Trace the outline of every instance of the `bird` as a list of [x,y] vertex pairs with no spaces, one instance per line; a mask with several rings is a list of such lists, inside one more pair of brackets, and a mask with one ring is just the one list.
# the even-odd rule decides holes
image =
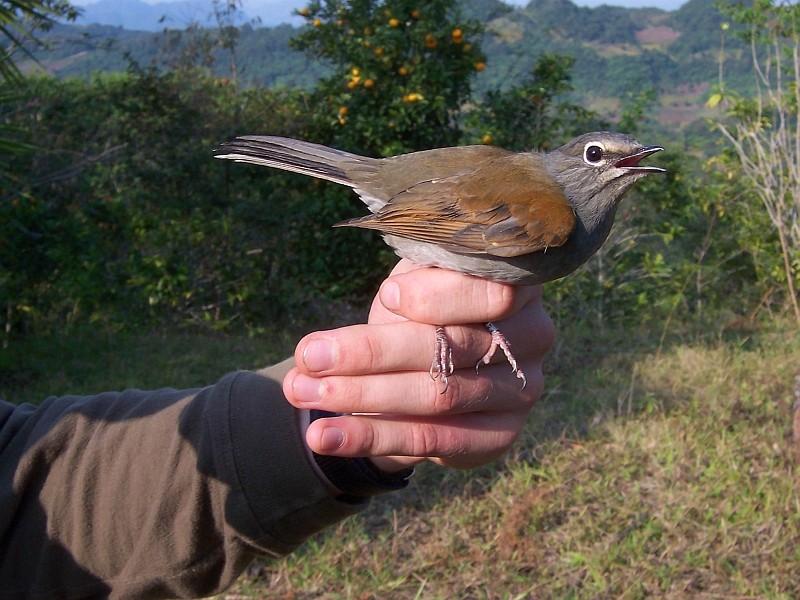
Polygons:
[[[494,281],[519,285],[541,284],[569,275],[596,253],[610,233],[620,199],[637,181],[650,174],[666,172],[664,168],[640,164],[641,160],[664,149],[660,146],[645,146],[629,135],[608,130],[583,134],[550,151],[513,152],[494,145],[467,145],[424,150],[375,159],[306,141],[276,136],[244,135],[219,145],[214,151],[215,158],[281,169],[323,179],[352,188],[371,212],[367,215],[336,223],[333,227],[355,227],[377,230],[396,254],[424,266],[437,266]],[[451,348],[443,327],[436,326],[434,355],[430,370],[431,379],[441,379],[445,392],[454,368]],[[527,380],[502,332],[492,323],[487,323],[492,345],[476,365],[488,364],[499,347],[525,388]]]

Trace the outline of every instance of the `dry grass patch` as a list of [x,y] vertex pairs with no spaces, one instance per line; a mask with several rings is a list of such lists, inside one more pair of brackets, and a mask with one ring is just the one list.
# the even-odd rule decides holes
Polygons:
[[800,592],[796,571],[800,558],[800,506],[791,443],[792,387],[800,365],[800,344],[792,330],[775,329],[737,340],[678,344],[659,353],[639,346],[623,331],[592,341],[574,333],[556,354],[557,364],[551,364],[550,395],[534,413],[515,453],[500,464],[471,473],[445,473],[433,466],[422,468],[412,488],[392,498],[376,501],[367,513],[340,525],[281,562],[261,565],[239,588],[251,597],[335,598],[560,598],[729,597],[796,597]]
[[[513,452],[496,464],[463,474],[423,465],[409,489],[378,500],[364,513],[307,542],[296,554],[279,561],[255,563],[230,594],[231,598],[571,598],[800,597],[800,491],[792,427],[795,378],[800,372],[800,336],[787,323],[775,322],[755,331],[722,334],[707,330],[657,349],[651,340],[660,338],[640,331],[566,331],[549,360],[546,397],[535,410]],[[256,338],[180,333],[113,336],[92,331],[22,342],[2,355],[0,389],[9,399],[36,401],[49,393],[92,392],[129,386],[202,385],[233,368],[255,368],[289,354],[294,343],[284,334]]]

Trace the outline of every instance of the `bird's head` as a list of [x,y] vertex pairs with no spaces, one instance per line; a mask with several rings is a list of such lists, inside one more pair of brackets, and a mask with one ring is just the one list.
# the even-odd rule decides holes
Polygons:
[[613,132],[594,132],[579,136],[545,155],[545,165],[555,179],[560,184],[579,217],[587,223],[603,221],[607,218],[613,218],[617,204],[627,190],[638,180],[649,174],[666,172],[663,168],[640,164],[641,160],[664,149],[658,146],[644,146],[630,136]]

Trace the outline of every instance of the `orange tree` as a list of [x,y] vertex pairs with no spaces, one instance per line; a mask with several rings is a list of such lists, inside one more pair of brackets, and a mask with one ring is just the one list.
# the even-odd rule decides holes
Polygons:
[[457,10],[455,0],[312,0],[309,5],[297,12],[308,21],[308,28],[293,40],[293,47],[333,65],[333,75],[321,81],[315,91],[316,131],[311,133],[317,140],[372,155],[385,155],[458,143],[460,138],[459,119],[460,108],[469,100],[473,76],[485,68],[485,59],[480,48],[483,27],[476,21],[463,18]]

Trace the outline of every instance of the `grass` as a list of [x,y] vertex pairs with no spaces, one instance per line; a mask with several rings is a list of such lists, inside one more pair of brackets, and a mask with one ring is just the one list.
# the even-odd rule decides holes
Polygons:
[[[647,333],[619,329],[602,332],[562,331],[562,339],[548,361],[547,392],[512,452],[498,463],[470,472],[447,471],[429,464],[422,467],[407,490],[376,500],[366,512],[309,541],[298,552],[280,561],[255,563],[230,592],[238,597],[267,598],[713,598],[794,598],[800,595],[800,493],[792,428],[793,380],[800,372],[800,337],[792,323],[776,321],[750,331],[697,334],[657,347]],[[132,336],[120,341],[89,336],[77,357],[73,341],[63,340],[61,356],[48,356],[48,343],[32,345],[24,361],[37,376],[10,386],[22,398],[41,396],[47,386],[60,393],[74,386],[95,390],[124,385],[195,385],[211,381],[231,368],[256,366],[289,354],[291,341],[275,355],[268,355],[269,339],[180,334],[167,336]]]
[[800,341],[792,327],[766,326],[762,331],[676,343],[660,351],[635,333],[614,330],[593,338],[580,331],[567,332],[550,362],[546,394],[511,455],[498,464],[470,473],[446,473],[432,466],[421,469],[412,487],[393,498],[376,501],[367,513],[342,524],[284,560],[255,566],[236,591],[250,597],[337,598],[492,598],[797,597],[800,592],[800,501],[791,435],[792,382],[800,370]]
[[271,332],[253,336],[181,331],[132,333],[115,333],[96,328],[82,327],[64,333],[13,341],[7,349],[0,349],[0,397],[17,403],[26,402],[37,403],[49,395],[86,394],[129,388],[154,389],[166,386],[185,388],[210,384],[226,373],[238,369],[253,369],[275,363],[293,354],[294,343],[288,334]]

